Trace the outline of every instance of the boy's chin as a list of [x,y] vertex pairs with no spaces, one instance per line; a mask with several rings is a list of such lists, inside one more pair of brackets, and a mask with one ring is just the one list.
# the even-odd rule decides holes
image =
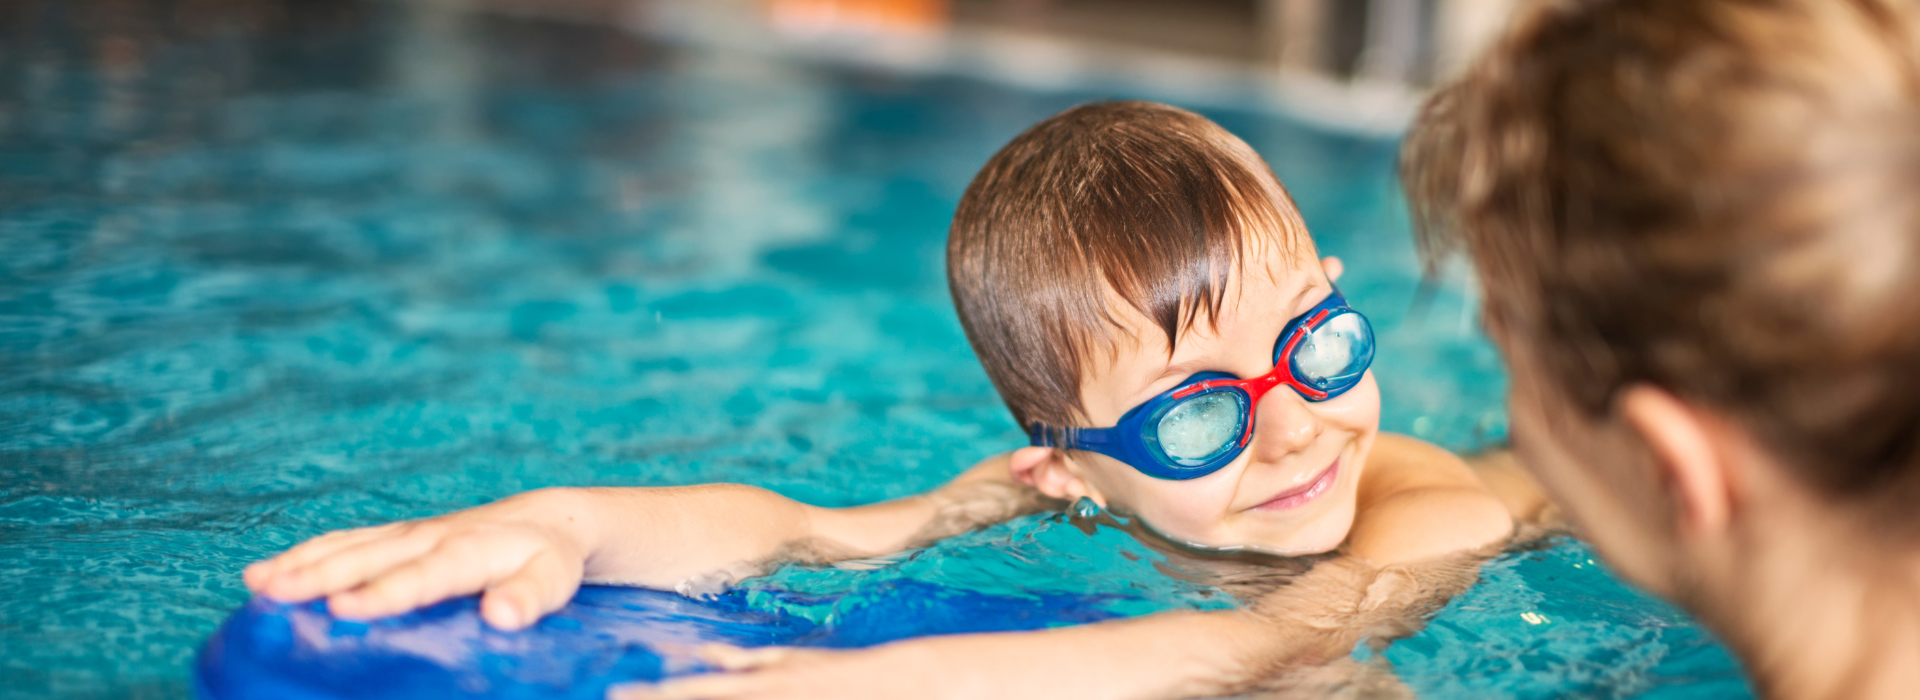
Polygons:
[[[1241,514],[1248,520],[1242,523],[1241,539],[1246,540],[1245,547],[1288,556],[1302,556],[1330,552],[1339,548],[1345,541],[1353,523],[1354,509],[1352,503],[1328,503],[1329,508],[1319,509],[1317,513],[1296,515],[1292,517],[1255,511]],[[1304,521],[1299,515],[1309,515]]]

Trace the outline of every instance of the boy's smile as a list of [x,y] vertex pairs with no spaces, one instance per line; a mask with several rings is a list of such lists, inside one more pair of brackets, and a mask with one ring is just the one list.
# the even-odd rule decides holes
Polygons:
[[[1069,467],[1090,497],[1120,512],[1136,515],[1161,534],[1192,544],[1220,548],[1250,548],[1285,554],[1317,553],[1334,549],[1343,541],[1353,521],[1358,483],[1377,426],[1379,407],[1377,388],[1370,374],[1345,395],[1311,404],[1290,388],[1268,392],[1255,408],[1252,443],[1234,462],[1212,474],[1184,481],[1153,478],[1103,454],[1072,451]],[[1273,369],[1273,344],[1288,321],[1326,299],[1341,268],[1337,260],[1303,266],[1313,251],[1290,252],[1271,239],[1253,242],[1232,277],[1215,323],[1198,322],[1184,332],[1171,356],[1155,326],[1127,303],[1114,298],[1109,306],[1119,326],[1112,354],[1098,359],[1082,384],[1082,402],[1092,426],[1112,425],[1131,408],[1202,371],[1222,371],[1241,377],[1256,377]]]
[[1269,500],[1254,507],[1259,510],[1280,511],[1294,508],[1311,501],[1329,490],[1337,481],[1339,470],[1339,461],[1334,462],[1316,476],[1310,483],[1281,493]]

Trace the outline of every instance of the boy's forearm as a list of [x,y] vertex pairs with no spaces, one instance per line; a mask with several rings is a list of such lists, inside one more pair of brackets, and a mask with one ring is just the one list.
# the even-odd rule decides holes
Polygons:
[[667,589],[710,576],[719,584],[757,573],[768,561],[785,556],[829,560],[885,554],[1007,518],[1033,508],[1031,488],[1011,482],[1003,455],[986,459],[935,492],[870,505],[847,508],[824,508],[802,504],[762,488],[730,484],[661,488],[606,488],[550,489],[526,494],[551,521],[567,529],[588,554],[584,574],[587,581],[633,584]]
[[1276,664],[1302,664],[1319,662],[1314,636],[1276,628],[1249,612],[1233,611],[1158,614],[1132,620],[1104,629],[1097,625],[1071,629],[1065,644],[1076,650],[1081,665],[1095,671],[1081,680],[1096,679],[1087,697],[1119,698],[1143,700],[1224,696],[1241,691]]
[[808,507],[765,489],[741,485],[723,484],[668,488],[604,488],[548,489],[526,495],[539,500],[549,519],[575,536],[587,554],[583,575],[587,581],[673,588],[696,578],[717,575],[735,577],[779,554],[785,546],[810,537]]
[[1034,489],[1011,479],[1005,453],[982,461],[937,490],[911,497],[857,507],[837,509],[816,509],[811,512],[814,535],[824,542],[835,543],[860,556],[872,556],[917,547],[1018,516],[1046,509],[1052,504]]
[[942,667],[964,658],[965,670],[941,682],[954,684],[949,697],[1075,697],[1145,700],[1220,696],[1245,691],[1284,667],[1316,664],[1346,652],[1339,634],[1308,628],[1290,628],[1242,610],[1227,611],[1162,613],[1133,619],[1026,633],[964,635],[904,643],[886,653],[928,657],[903,661],[913,667]]
[[898,643],[896,652],[926,668],[960,668],[961,672],[938,681],[961,689],[948,697],[1080,697],[1136,700],[1225,696],[1312,683],[1311,670],[1348,655],[1362,637],[1407,634],[1418,627],[1423,616],[1472,583],[1478,557],[1465,556],[1378,570],[1347,558],[1326,562],[1247,608],[1206,612],[1174,612],[1039,632],[966,635]]

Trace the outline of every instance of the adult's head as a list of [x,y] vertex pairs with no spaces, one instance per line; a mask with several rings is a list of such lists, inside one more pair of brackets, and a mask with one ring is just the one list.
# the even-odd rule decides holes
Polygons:
[[1631,579],[1691,606],[1762,667],[1795,650],[1760,630],[1793,594],[1769,583],[1791,579],[1790,566],[1866,571],[1879,563],[1911,587],[1920,532],[1920,129],[1920,26],[1913,3],[1888,0],[1588,0],[1538,3],[1463,79],[1433,97],[1404,149],[1403,176],[1430,256],[1465,247],[1486,289],[1485,322],[1512,368],[1515,448],[1604,555]]

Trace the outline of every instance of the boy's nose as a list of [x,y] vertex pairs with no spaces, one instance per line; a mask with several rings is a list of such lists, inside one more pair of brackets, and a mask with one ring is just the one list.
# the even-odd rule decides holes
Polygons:
[[1276,460],[1306,448],[1323,432],[1325,424],[1297,392],[1284,385],[1269,391],[1260,401],[1255,418],[1255,432],[1252,447],[1255,460]]

